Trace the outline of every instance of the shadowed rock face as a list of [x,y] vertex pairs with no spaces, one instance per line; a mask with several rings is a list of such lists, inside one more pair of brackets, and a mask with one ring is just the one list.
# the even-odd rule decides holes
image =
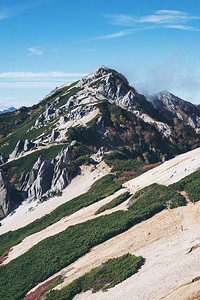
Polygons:
[[22,174],[20,181],[19,188],[27,193],[27,197],[32,200],[37,199],[41,199],[42,196],[51,191],[59,192],[63,190],[67,186],[68,182],[68,176],[66,170],[67,166],[69,165],[72,160],[72,152],[70,147],[66,148],[68,149],[63,150],[56,156],[52,162],[45,161],[40,156],[30,172]]
[[163,91],[149,98],[152,102],[155,108],[162,112],[168,120],[175,118],[179,119],[181,122],[192,127],[194,129],[199,129],[200,127],[200,111],[199,107],[187,101],[185,101],[179,98],[167,91]]
[[21,139],[20,139],[16,145],[14,150],[13,151],[10,155],[9,157],[10,159],[14,159],[18,157],[24,152],[28,151],[34,147],[35,147],[35,144],[27,139],[26,139],[24,143]]
[[[9,182],[3,173],[3,172],[0,168],[0,216],[4,216],[8,214],[14,209],[17,204],[17,203],[19,200],[19,194],[17,194],[17,190],[15,188],[12,183]],[[21,199],[22,201],[22,198]]]

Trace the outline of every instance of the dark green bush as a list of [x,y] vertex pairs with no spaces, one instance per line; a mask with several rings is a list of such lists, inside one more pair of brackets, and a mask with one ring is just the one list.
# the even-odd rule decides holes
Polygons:
[[72,283],[60,290],[51,291],[47,296],[47,299],[52,300],[56,299],[63,300],[70,300],[77,294],[92,289],[93,292],[98,292],[101,288],[103,291],[115,286],[129,277],[136,273],[142,264],[144,260],[141,256],[137,257],[130,254],[126,254],[118,258],[110,259],[101,265],[101,266],[91,270],[90,272],[73,281]]

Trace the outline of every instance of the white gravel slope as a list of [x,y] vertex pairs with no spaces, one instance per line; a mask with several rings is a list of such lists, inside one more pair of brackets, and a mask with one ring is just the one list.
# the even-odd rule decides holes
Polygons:
[[165,162],[161,165],[153,169],[152,169],[138,177],[127,182],[123,185],[126,187],[133,193],[140,189],[153,183],[163,184],[164,185],[168,185],[176,182],[188,175],[199,169],[200,169],[200,148],[196,149],[180,155],[170,160]]

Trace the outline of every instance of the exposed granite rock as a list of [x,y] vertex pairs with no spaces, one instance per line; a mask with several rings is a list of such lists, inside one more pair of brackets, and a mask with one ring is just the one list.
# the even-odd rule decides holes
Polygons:
[[5,176],[2,170],[0,168],[0,216],[5,216],[7,215],[16,207],[20,200],[22,201],[22,198],[12,183],[9,182]]
[[40,199],[44,193],[45,194],[50,189],[53,176],[54,167],[53,166],[50,162],[43,160],[40,156],[37,161],[34,165],[31,171],[31,172],[26,175],[25,174],[23,179],[28,183],[25,186],[21,185],[22,189],[27,192],[27,195],[29,199]]
[[6,162],[5,161],[4,157],[0,154],[0,165],[2,165]]
[[31,200],[35,199],[39,199],[46,194],[52,191],[57,191],[55,192],[61,191],[67,186],[69,179],[68,180],[67,169],[68,165],[72,162],[72,151],[71,146],[63,150],[50,162],[44,160],[40,156],[29,173],[23,173],[20,179],[19,189],[27,192],[27,198]]
[[21,140],[19,140],[16,145],[15,149],[14,150],[10,155],[9,158],[12,159],[17,158],[21,153],[24,149],[24,142]]
[[26,151],[24,152],[28,151],[34,147],[35,147],[35,144],[30,141],[27,139],[26,139],[24,143],[24,146],[23,151]]
[[24,143],[22,140],[19,140],[17,144],[16,145],[15,149],[13,151],[9,156],[10,159],[14,159],[18,157],[24,152],[28,151],[34,147],[35,147],[35,144],[31,142],[27,139],[26,139]]
[[98,131],[101,135],[105,136],[106,134],[106,129],[103,118],[102,117],[101,115],[96,122],[96,127],[97,133]]
[[55,142],[58,136],[59,136],[59,132],[54,129],[53,128],[51,135],[49,139],[50,144],[51,143]]

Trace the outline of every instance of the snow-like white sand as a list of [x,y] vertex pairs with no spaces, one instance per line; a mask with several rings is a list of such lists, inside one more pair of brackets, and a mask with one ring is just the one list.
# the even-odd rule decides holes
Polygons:
[[126,187],[133,193],[140,189],[153,183],[163,184],[164,185],[168,185],[176,182],[188,175],[199,169],[200,169],[200,148],[196,149],[180,155],[170,160],[165,162],[161,165],[153,169],[152,169],[138,177],[127,182],[123,185]]

